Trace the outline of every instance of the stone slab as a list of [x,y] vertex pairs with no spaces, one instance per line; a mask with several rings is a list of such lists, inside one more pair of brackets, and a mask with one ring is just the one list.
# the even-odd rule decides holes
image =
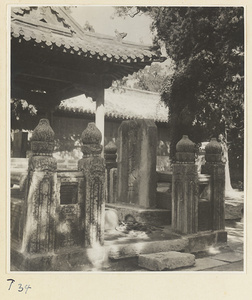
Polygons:
[[122,245],[118,245],[108,246],[109,258],[114,259],[121,259],[138,256],[142,254],[146,254],[163,252],[174,251],[184,251],[184,249],[188,247],[188,240],[186,239],[177,239],[175,240],[158,241],[146,242],[141,242],[130,244]]
[[189,241],[189,243],[187,251],[188,252],[192,253],[193,252],[197,252],[207,250],[208,248],[216,243],[216,232],[208,232],[210,233],[204,232],[206,233],[200,233],[188,236],[187,237]]
[[210,269],[206,269],[203,271],[212,272],[218,272],[222,271],[227,272],[231,271],[234,272],[240,272],[244,271],[244,265],[243,261],[238,261],[238,262],[223,264],[225,265],[218,266]]
[[138,261],[138,265],[145,268],[149,270],[158,271],[164,270],[165,269],[172,270],[180,268],[185,267],[191,266],[195,264],[195,256],[192,254],[176,252],[177,251],[172,251],[168,252],[163,252],[144,255],[140,255]]
[[171,210],[165,209],[148,209],[127,205],[107,203],[105,207],[110,208],[116,209],[118,213],[119,221],[125,222],[128,216],[132,217],[136,222],[141,223],[145,223],[151,225],[158,226],[163,225],[167,225],[171,224]]
[[80,247],[73,248],[63,249],[65,250],[58,253],[38,254],[28,254],[22,253],[16,250],[12,249],[11,254],[11,271],[17,270],[20,271],[82,271],[84,267],[90,266],[92,268],[94,260],[91,259],[87,249],[83,249]]
[[243,217],[243,213],[244,207],[243,200],[230,200],[226,199],[225,202],[225,219],[228,220],[236,219],[240,219]]
[[216,261],[217,260],[228,262],[235,262],[243,260],[243,255],[241,253],[229,252],[228,253],[224,253],[216,255],[213,257]]
[[185,271],[203,271],[203,270],[211,268],[220,266],[228,264],[225,262],[217,260],[211,259],[213,258],[205,257],[207,258],[202,258],[196,259],[195,264],[194,266],[193,266],[182,270]]

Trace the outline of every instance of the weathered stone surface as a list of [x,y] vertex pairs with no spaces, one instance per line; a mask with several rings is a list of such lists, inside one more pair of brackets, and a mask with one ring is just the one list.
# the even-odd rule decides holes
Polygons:
[[216,260],[218,260],[226,262],[235,262],[243,260],[243,254],[239,253],[231,252],[227,252],[229,253],[222,253],[214,256],[213,258]]
[[31,139],[31,141],[52,142],[54,142],[54,132],[50,126],[49,121],[46,119],[41,119],[39,122],[39,123],[35,129],[34,130]]
[[94,123],[89,123],[87,128],[83,131],[81,139],[83,144],[82,150],[83,152],[83,158],[78,161],[78,170],[84,173],[83,174],[85,179],[85,184],[83,188],[83,192],[85,201],[85,208],[83,212],[83,219],[85,230],[85,247],[96,245],[98,243],[103,245],[104,239],[104,231],[105,209],[105,165],[104,160],[101,156],[102,146],[100,145],[101,139],[101,133],[95,125]]
[[56,197],[57,205],[56,214],[57,218],[56,229],[56,243],[55,247],[58,251],[66,247],[70,248],[74,246],[84,246],[85,234],[84,214],[85,206],[85,196],[84,192],[85,184],[83,173],[75,171],[76,172],[57,172],[57,192]]
[[222,149],[221,145],[217,140],[216,138],[212,138],[210,142],[206,145],[205,150],[206,151],[205,158],[207,162],[221,162],[222,154],[221,156]]
[[153,120],[132,120],[128,121],[123,121],[119,129],[119,142],[120,140],[118,151],[118,197],[117,201],[123,203],[131,204],[147,208],[156,206],[156,159],[157,137],[157,128]]
[[83,132],[81,136],[81,143],[82,141],[81,152],[82,150],[84,156],[86,155],[90,155],[95,156],[93,155],[98,155],[101,153],[102,149],[101,143],[102,137],[101,133],[97,127],[96,127],[95,123],[91,122],[92,123],[89,123],[87,127]]
[[174,231],[180,233],[185,234],[196,233],[198,230],[198,202],[199,198],[198,191],[198,178],[197,167],[195,164],[183,163],[175,163],[173,166],[172,193],[172,227]]
[[227,220],[236,219],[240,219],[243,217],[243,213],[244,207],[243,200],[233,200],[235,199],[230,200],[226,199],[225,202],[225,219]]
[[[117,171],[117,156],[116,151],[117,153],[117,148],[114,142],[112,141],[111,141],[105,146],[104,150],[104,154],[106,169],[106,202],[114,202],[114,194],[118,191],[114,191],[114,188],[116,188],[116,180],[114,183],[114,177],[113,173],[111,176],[111,171],[112,169],[116,169]],[[109,183],[111,182],[112,184]]]
[[113,259],[119,259],[139,256],[141,254],[146,254],[162,252],[175,251],[181,251],[185,250],[188,246],[188,240],[186,239],[177,239],[175,240],[156,241],[146,242],[141,242],[129,244],[116,245],[112,246],[109,247],[109,257]]
[[32,147],[32,155],[29,160],[28,169],[28,175],[25,194],[24,208],[23,231],[21,252],[26,252],[30,254],[37,254],[53,252],[55,248],[55,230],[56,208],[56,185],[57,177],[56,170],[57,166],[56,159],[51,156],[52,151],[51,146],[54,142],[54,133],[49,124],[49,121],[45,119],[41,119],[38,125],[34,130],[32,137],[32,145],[38,143],[43,145],[38,152],[33,152],[38,150],[36,147]]
[[106,154],[116,154],[117,150],[117,147],[113,141],[110,141],[104,148],[105,155]]
[[205,172],[210,175],[211,175],[210,186],[211,193],[210,194],[210,200],[212,204],[212,206],[213,230],[217,230],[224,229],[225,227],[225,201],[224,197],[225,193],[225,166],[226,165],[221,162],[217,162],[213,163],[207,162],[205,165]]
[[38,155],[49,155],[53,152],[54,146],[54,132],[50,126],[49,121],[46,119],[40,119],[39,123],[35,129],[34,130],[31,139],[31,149],[33,153],[33,156]]
[[187,162],[187,163],[196,161],[195,160],[195,144],[189,139],[187,135],[183,135],[182,139],[176,144],[176,160],[180,162]]
[[195,264],[195,265],[188,268],[183,269],[183,271],[203,271],[206,269],[208,269],[224,265],[228,264],[227,263],[222,261],[216,260],[215,261],[214,257],[208,258],[210,257],[204,257],[206,258],[202,258],[196,259]]
[[218,243],[226,243],[227,241],[227,232],[222,230],[218,231],[216,231],[216,236],[217,234],[216,241]]
[[109,185],[108,187],[109,191],[108,202],[111,203],[116,203],[117,201],[117,168],[111,168],[108,175],[109,177]]
[[214,245],[217,241],[216,242],[217,237],[216,236],[216,232],[213,232],[209,233],[199,233],[194,235],[188,236],[188,242],[189,240],[188,247],[186,250],[188,252],[198,252],[207,250],[210,247],[208,246]]
[[119,219],[121,221],[125,222],[125,219],[129,216],[133,218],[136,222],[143,223],[156,226],[165,225],[171,224],[171,210],[165,209],[151,209],[145,208],[147,209],[132,206],[119,204],[115,203],[108,203],[107,206],[116,209],[118,213]]
[[179,268],[191,266],[195,264],[195,257],[193,254],[183,253],[172,251],[169,252],[164,252],[141,255],[140,254],[138,261],[138,265],[147,269],[155,271],[160,271],[165,269],[172,270]]
[[13,196],[12,194],[11,201],[11,239],[17,241],[18,243],[22,241],[23,235],[23,216],[24,200],[13,198]]

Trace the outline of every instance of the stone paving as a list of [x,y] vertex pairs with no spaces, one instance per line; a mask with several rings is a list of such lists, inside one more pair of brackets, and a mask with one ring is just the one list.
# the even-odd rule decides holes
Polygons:
[[[243,243],[244,241],[243,220],[238,221],[232,220],[234,221],[226,221],[226,230],[228,233],[228,240],[227,245],[223,245],[215,248],[211,247],[207,252],[200,254],[199,253],[194,266],[189,268],[184,268],[180,271],[203,271],[207,272],[216,271],[244,271],[244,259],[243,250],[244,248]],[[203,257],[200,257],[201,254]]]

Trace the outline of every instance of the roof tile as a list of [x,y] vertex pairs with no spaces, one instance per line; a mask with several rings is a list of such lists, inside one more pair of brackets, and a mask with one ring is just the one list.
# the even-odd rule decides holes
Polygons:
[[[124,41],[118,42],[112,37],[96,33],[84,32],[80,25],[69,17],[63,9],[59,7],[36,7],[27,7],[12,8],[12,25],[11,35],[13,39],[17,39],[29,41],[32,39],[43,47],[41,42],[45,42],[44,47],[48,47],[52,49],[56,47],[60,48],[65,52],[74,53],[73,50],[79,55],[85,57],[96,56],[105,60],[109,60],[110,62],[135,63],[139,61],[149,63],[150,61],[158,59],[160,55],[149,47]],[[45,16],[45,20],[52,20],[52,24],[45,23],[40,20],[41,16]],[[53,48],[51,47],[53,43]]]
[[[124,119],[141,118],[146,118],[153,119],[159,122],[168,122],[168,108],[164,104],[160,102],[160,97],[157,93],[153,93],[142,91],[127,89],[125,93],[121,93],[115,92],[111,89],[105,90],[105,115],[108,117]],[[88,98],[83,95],[66,100],[62,101],[59,107],[59,111],[66,111],[72,113],[76,112],[81,113],[95,114],[95,102],[90,98]]]

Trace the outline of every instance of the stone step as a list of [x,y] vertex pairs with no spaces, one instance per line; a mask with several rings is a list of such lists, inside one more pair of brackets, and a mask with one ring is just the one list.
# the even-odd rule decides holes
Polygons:
[[185,267],[193,266],[195,263],[195,255],[187,253],[183,253],[174,251],[170,251],[168,252],[163,252],[148,254],[140,255],[138,259],[138,265],[149,270],[155,271],[159,271],[167,269],[168,270],[172,270]]
[[227,232],[222,230],[218,231],[211,231],[198,233],[185,236],[181,236],[177,235],[177,237],[167,240],[137,241],[127,241],[124,243],[118,243],[109,241],[105,239],[104,245],[107,249],[109,259],[118,260],[127,258],[138,257],[141,255],[155,253],[175,251],[179,252],[194,253],[200,252],[208,250],[212,246],[218,244],[222,244],[227,242]]
[[131,243],[126,244],[110,245],[106,248],[108,248],[108,257],[111,259],[123,259],[132,257],[136,257],[143,254],[148,254],[160,252],[177,251],[184,251],[188,248],[189,244],[189,240],[181,238],[181,239],[170,240],[156,241],[143,242]]
[[171,209],[148,208],[141,208],[136,206],[124,204],[112,203],[106,203],[106,208],[110,208],[115,209],[118,213],[119,221],[126,222],[129,217],[134,221],[139,223],[143,223],[156,226],[167,225],[171,224]]

